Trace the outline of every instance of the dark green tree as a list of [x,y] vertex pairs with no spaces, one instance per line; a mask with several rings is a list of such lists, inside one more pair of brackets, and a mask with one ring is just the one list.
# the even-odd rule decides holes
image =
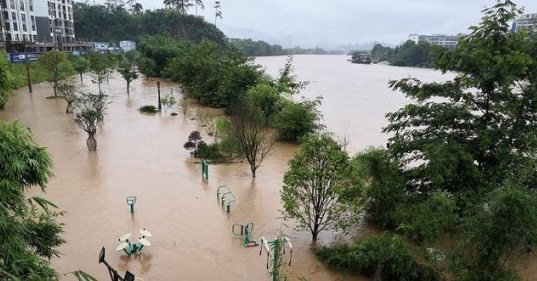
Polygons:
[[130,86],[131,82],[139,77],[132,64],[128,63],[124,63],[121,67],[117,69],[117,70],[125,80],[127,84],[127,92],[129,95],[130,91]]
[[13,87],[13,75],[7,59],[7,55],[4,50],[0,50],[0,110],[2,110],[7,102],[10,94]]
[[62,224],[58,223],[55,219],[63,213],[50,210],[57,206],[39,197],[26,198],[27,192],[33,188],[38,186],[43,193],[49,180],[52,176],[52,160],[44,148],[37,145],[34,138],[29,129],[14,122],[0,122],[0,244],[0,280],[10,280],[14,279],[34,281],[45,280],[59,280],[59,276],[52,267],[48,260],[53,257],[58,255],[58,247],[65,242],[60,236],[62,232]]
[[146,80],[149,80],[150,77],[155,76],[156,63],[151,59],[146,57],[139,57],[137,61],[138,70],[146,77]]
[[50,73],[48,80],[51,84],[53,88],[54,92],[54,96],[57,97],[57,90],[58,84],[60,80],[66,77],[72,67],[68,59],[67,54],[59,51],[54,50],[46,53],[39,57],[38,62],[41,68],[42,68]]
[[90,66],[90,61],[84,57],[76,57],[73,61],[73,67],[76,72],[80,75],[80,79],[82,83],[83,81],[83,73],[87,72],[89,70]]
[[321,98],[316,98],[318,99],[310,100],[304,99],[299,102],[284,100],[282,109],[275,115],[274,119],[273,126],[277,133],[279,139],[289,141],[297,141],[302,137],[323,128],[322,124],[320,123],[322,116],[317,107],[321,104]]
[[390,140],[390,151],[406,164],[415,163],[409,167],[409,174],[417,180],[412,181],[412,189],[421,191],[442,190],[453,192],[484,192],[493,190],[506,179],[526,179],[529,188],[535,181],[535,174],[520,175],[526,166],[535,166],[535,156],[537,152],[537,139],[535,135],[537,123],[537,69],[535,40],[529,40],[526,33],[511,33],[509,22],[520,13],[511,1],[504,1],[487,10],[480,24],[471,28],[471,34],[461,37],[458,47],[452,50],[443,50],[434,65],[441,72],[453,71],[458,74],[454,80],[442,83],[426,83],[410,78],[391,82],[392,89],[401,91],[414,102],[396,112],[386,115],[391,123],[383,131],[394,135]]
[[313,242],[317,241],[319,233],[325,230],[337,229],[346,226],[350,220],[351,209],[343,198],[346,191],[354,185],[349,175],[350,169],[349,158],[347,154],[335,140],[329,134],[311,134],[303,139],[299,150],[289,162],[289,168],[284,177],[284,185],[281,194],[283,205],[283,213],[286,218],[297,220],[299,229],[307,229],[311,232]]
[[93,80],[93,82],[98,84],[99,91],[101,91],[101,85],[104,80],[105,79],[108,72],[109,67],[109,63],[107,63],[106,56],[98,52],[93,52],[89,54],[90,66],[91,71],[96,75],[96,80]]

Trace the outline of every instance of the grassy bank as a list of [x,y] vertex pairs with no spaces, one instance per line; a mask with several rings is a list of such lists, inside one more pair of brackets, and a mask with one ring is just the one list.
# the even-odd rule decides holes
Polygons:
[[[27,86],[27,75],[26,64],[20,63],[15,64],[10,64],[14,79],[14,88],[16,89],[21,88]],[[32,84],[36,84],[44,82],[48,79],[51,75],[49,71],[40,67],[37,63],[34,62],[29,64],[30,68],[30,72],[31,80]],[[76,74],[76,73],[73,69],[72,73],[68,73],[68,76]]]

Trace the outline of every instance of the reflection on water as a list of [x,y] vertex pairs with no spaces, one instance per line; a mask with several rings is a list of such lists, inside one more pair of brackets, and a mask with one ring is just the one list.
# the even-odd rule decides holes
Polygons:
[[[55,178],[51,180],[46,197],[68,213],[60,220],[65,224],[66,244],[61,247],[61,257],[51,261],[60,274],[81,269],[105,281],[108,277],[105,267],[97,263],[97,257],[102,245],[107,248],[107,260],[121,272],[128,270],[145,280],[267,280],[266,258],[258,254],[258,248],[243,248],[231,232],[231,226],[235,223],[253,222],[255,226],[251,237],[258,241],[262,235],[268,238],[276,237],[281,227],[292,240],[295,248],[290,275],[307,277],[314,281],[337,280],[369,280],[361,277],[343,277],[319,264],[310,250],[311,236],[306,232],[295,232],[292,224],[284,227],[278,211],[281,207],[279,195],[288,160],[297,149],[295,144],[280,143],[263,164],[256,179],[252,181],[247,162],[209,166],[210,180],[202,180],[199,163],[182,147],[191,131],[203,129],[195,119],[203,114],[218,115],[221,111],[190,104],[186,119],[178,105],[166,114],[143,115],[138,110],[139,106],[157,103],[156,81],[137,80],[133,82],[130,96],[126,94],[126,83],[119,76],[113,75],[103,88],[111,100],[104,124],[100,125],[97,132],[98,152],[88,153],[85,143],[86,136],[66,114],[64,101],[44,99],[53,93],[48,84],[36,85],[32,95],[23,89],[17,92],[0,115],[1,119],[17,119],[30,126],[40,144],[47,147],[53,158],[55,166]],[[384,114],[405,105],[406,99],[387,88],[387,80],[412,76],[428,80],[444,80],[439,73],[424,69],[398,68],[375,65],[352,65],[341,56],[297,56],[295,60],[296,74],[303,80],[312,82],[302,94],[308,97],[324,96],[322,111],[328,128],[340,136],[346,131],[350,137],[351,151],[357,151],[371,145],[384,145],[387,137],[380,132],[385,123]],[[144,227],[152,232],[151,246],[144,249],[141,255],[126,257],[123,252],[115,252],[118,238],[127,232],[134,232]],[[238,198],[229,215],[216,200],[215,188],[224,184],[231,188]],[[277,73],[286,58],[275,57],[256,59],[271,73]],[[131,195],[138,196],[134,216],[130,214],[125,198]],[[81,89],[94,91],[98,88],[86,76]],[[333,232],[322,233],[320,244],[332,241]],[[361,228],[357,234],[362,235],[372,230]],[[166,82],[162,84],[164,94],[169,86]],[[177,112],[178,116],[170,116],[170,112]]]

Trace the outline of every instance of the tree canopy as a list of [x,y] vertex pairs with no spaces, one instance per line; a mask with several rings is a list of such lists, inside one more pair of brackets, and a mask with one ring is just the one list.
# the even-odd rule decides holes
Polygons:
[[51,158],[44,148],[37,145],[34,138],[29,129],[14,122],[0,122],[0,242],[0,279],[7,280],[14,278],[31,281],[46,280],[59,280],[59,276],[50,265],[48,259],[58,255],[58,247],[64,242],[60,236],[63,226],[54,219],[62,213],[52,211],[53,204],[39,197],[26,198],[26,191],[38,186],[44,193],[48,181],[53,175]]

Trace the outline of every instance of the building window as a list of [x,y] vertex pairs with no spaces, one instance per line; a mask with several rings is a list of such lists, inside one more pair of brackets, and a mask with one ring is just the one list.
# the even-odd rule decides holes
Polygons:
[[23,12],[25,10],[24,1],[25,0],[21,0],[20,3],[20,8]]
[[21,19],[22,21],[26,21],[26,17],[25,14],[21,14]]
[[10,0],[10,7],[11,9],[15,9],[16,8],[15,5],[15,0]]
[[25,23],[22,24],[23,30],[23,32],[27,32],[27,24]]
[[29,0],[29,7],[30,11],[33,11],[33,0]]
[[11,20],[16,21],[17,20],[17,16],[16,12],[11,12]]
[[13,24],[13,29],[14,31],[18,31],[18,25],[15,21]]

